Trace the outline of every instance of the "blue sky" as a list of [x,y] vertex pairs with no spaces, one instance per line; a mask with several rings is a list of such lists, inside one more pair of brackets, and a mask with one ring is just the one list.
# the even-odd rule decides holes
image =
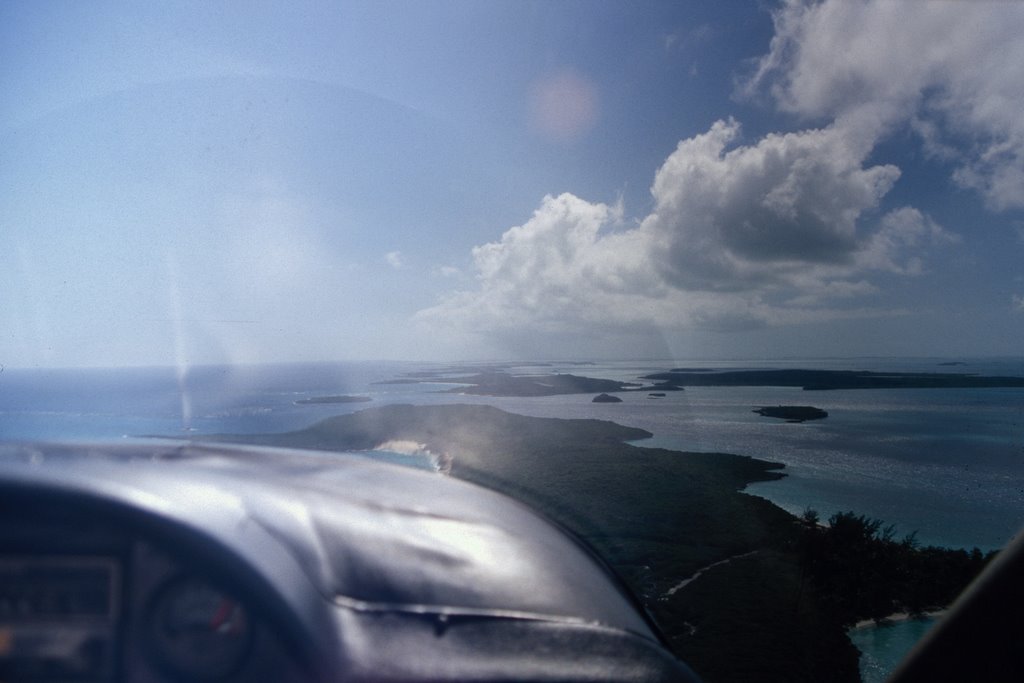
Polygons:
[[800,357],[840,355],[1019,355],[1024,334],[1024,124],[1024,3],[831,1],[823,2],[599,2],[133,3],[5,2],[0,9],[0,366],[147,365],[343,359]]

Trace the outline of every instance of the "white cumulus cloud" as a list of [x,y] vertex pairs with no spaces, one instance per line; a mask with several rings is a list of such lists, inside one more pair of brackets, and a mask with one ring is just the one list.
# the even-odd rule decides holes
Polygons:
[[959,236],[948,232],[930,217],[913,207],[901,207],[886,214],[880,222],[880,229],[872,235],[858,255],[858,265],[868,268],[906,274],[920,274],[922,267],[921,259],[916,255],[919,247],[926,244],[953,244],[960,241]]
[[929,152],[956,163],[955,182],[980,192],[991,207],[999,210],[1024,206],[1024,87],[1024,3],[978,0],[970,2],[938,0],[923,2],[895,2],[887,0],[787,0],[774,14],[775,34],[769,51],[744,89],[749,94],[767,90],[782,109],[810,118],[831,120],[867,136],[884,136],[893,126],[908,123],[919,133]]
[[390,266],[395,269],[401,269],[404,265],[404,260],[400,251],[392,251],[385,254],[384,261]]
[[435,269],[435,274],[448,278],[457,277],[462,274],[458,267],[450,266],[441,266]]
[[417,315],[422,322],[499,335],[526,332],[567,334],[574,330],[604,331],[631,328],[690,328],[731,330],[807,320],[872,314],[869,309],[828,309],[820,303],[850,299],[876,291],[862,275],[875,270],[914,275],[922,269],[916,255],[925,246],[954,239],[935,222],[915,208],[897,209],[865,227],[860,218],[876,206],[900,173],[893,166],[864,166],[867,151],[851,144],[833,127],[783,135],[770,135],[750,146],[734,146],[740,126],[732,120],[716,122],[708,132],[682,141],[657,172],[652,187],[654,210],[632,227],[622,228],[622,208],[588,201],[568,193],[546,197],[529,221],[505,231],[500,240],[473,249],[478,288],[455,292]]
[[770,134],[754,145],[726,148],[739,134],[739,125],[732,120],[716,122],[707,133],[682,141],[657,172],[652,190],[656,205],[641,227],[657,248],[653,254],[666,278],[681,288],[719,290],[743,289],[804,279],[809,269],[850,265],[863,243],[857,233],[857,220],[865,210],[875,207],[900,175],[895,166],[862,167],[869,149],[857,148],[836,128],[817,129],[782,135]]

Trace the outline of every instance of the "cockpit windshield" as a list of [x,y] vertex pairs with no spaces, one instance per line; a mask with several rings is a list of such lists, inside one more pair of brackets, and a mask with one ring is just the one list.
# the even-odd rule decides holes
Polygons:
[[5,2],[0,14],[0,442],[93,444],[226,443],[350,454],[478,484],[514,498],[576,535],[609,567],[672,653],[706,680],[881,680],[1024,523],[1024,41],[1024,3],[995,1],[779,0],[760,2],[376,2],[134,3]]

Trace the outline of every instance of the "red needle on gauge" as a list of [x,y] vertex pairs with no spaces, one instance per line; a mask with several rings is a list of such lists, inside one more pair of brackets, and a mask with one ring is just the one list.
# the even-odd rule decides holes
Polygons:
[[214,631],[220,631],[223,627],[227,625],[234,611],[234,602],[228,599],[222,599],[216,611],[213,615],[210,621],[210,628]]

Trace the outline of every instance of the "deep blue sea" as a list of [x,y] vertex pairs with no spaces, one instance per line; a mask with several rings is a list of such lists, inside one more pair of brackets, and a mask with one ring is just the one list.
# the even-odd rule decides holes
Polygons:
[[[120,440],[152,435],[176,435],[192,439],[210,433],[259,433],[295,430],[332,415],[388,404],[487,403],[515,413],[546,417],[595,417],[649,430],[655,436],[637,444],[682,450],[744,454],[785,463],[786,479],[751,485],[746,491],[766,498],[796,514],[811,506],[823,517],[848,509],[895,524],[899,535],[915,532],[920,543],[988,550],[1002,547],[1024,524],[1024,389],[905,389],[805,392],[800,389],[769,387],[694,387],[653,400],[644,392],[622,394],[623,403],[595,404],[588,395],[523,398],[476,397],[444,392],[457,386],[436,384],[376,384],[410,372],[441,367],[423,363],[369,362],[217,367],[114,369],[6,369],[0,373],[0,440]],[[604,362],[590,365],[558,364],[522,368],[540,373],[563,372],[625,381],[672,368],[800,368],[963,373],[1024,376],[1024,358],[952,359],[860,358],[854,359]],[[884,677],[885,663],[911,644],[925,625],[906,621],[877,632],[863,629],[854,636],[864,653],[865,678]],[[793,424],[756,415],[753,408],[780,404],[813,405],[830,412],[825,420]],[[368,395],[370,403],[308,405],[296,400],[334,394]],[[371,453],[416,465],[416,456]]]

